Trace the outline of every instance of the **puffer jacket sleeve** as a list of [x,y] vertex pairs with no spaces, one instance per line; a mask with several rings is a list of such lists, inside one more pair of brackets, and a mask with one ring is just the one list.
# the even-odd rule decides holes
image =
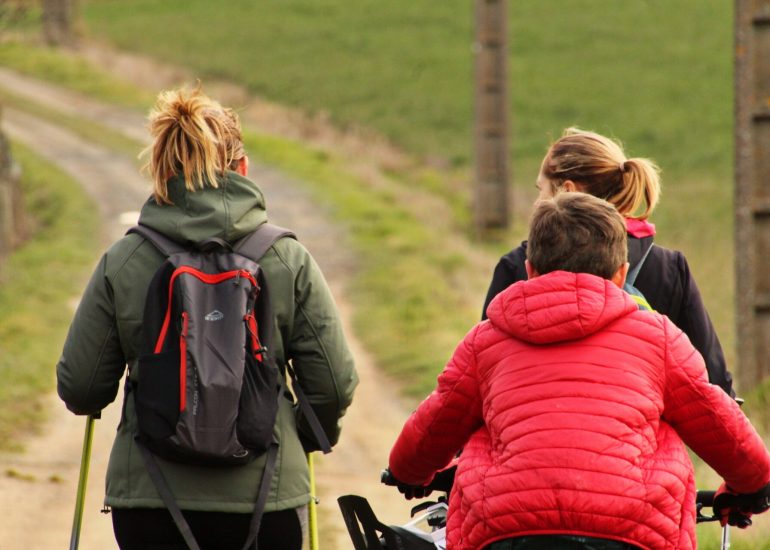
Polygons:
[[480,390],[473,343],[480,325],[476,326],[459,345],[439,378],[437,387],[407,420],[390,453],[389,468],[397,479],[408,484],[421,485],[428,483],[436,472],[447,466],[469,438],[483,424]]
[[[295,307],[294,322],[287,348],[287,357],[291,362],[301,386],[332,445],[338,441],[341,429],[339,421],[352,401],[353,393],[358,381],[352,356],[345,338],[341,321],[331,292],[316,262],[303,246],[296,244],[293,254],[300,254],[297,270],[294,274],[294,289]],[[297,420],[300,436],[306,451],[319,450],[318,444],[309,425],[297,407]]]
[[702,357],[693,347],[685,335],[667,318],[663,318],[666,335],[666,382],[663,419],[670,423],[687,445],[722,477],[733,490],[742,493],[750,493],[758,490],[770,482],[770,455],[764,443],[735,401],[718,387],[708,382]]
[[106,274],[107,255],[104,255],[98,264],[84,292],[72,322],[56,369],[58,394],[65,403],[68,409],[77,414],[96,414],[115,399],[126,363],[119,339],[112,290]]

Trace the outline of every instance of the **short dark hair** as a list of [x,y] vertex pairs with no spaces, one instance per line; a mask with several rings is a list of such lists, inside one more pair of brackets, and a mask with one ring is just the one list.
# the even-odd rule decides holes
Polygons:
[[561,192],[551,199],[539,201],[531,217],[527,255],[532,266],[540,275],[559,270],[580,273],[590,273],[610,280],[621,265],[627,261],[627,240],[624,220],[614,207],[606,201],[585,193],[575,192]]

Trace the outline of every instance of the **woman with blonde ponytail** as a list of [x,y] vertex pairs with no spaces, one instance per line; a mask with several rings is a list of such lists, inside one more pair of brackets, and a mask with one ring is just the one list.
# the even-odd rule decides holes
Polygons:
[[[72,412],[95,415],[116,398],[121,378],[128,364],[130,381],[124,396],[123,413],[111,453],[107,475],[105,504],[111,508],[114,533],[121,549],[187,549],[184,522],[173,519],[155,485],[135,438],[138,424],[133,386],[141,344],[144,307],[150,281],[167,256],[141,234],[129,233],[103,255],[80,302],[57,366],[58,393]],[[139,222],[189,250],[203,243],[234,244],[267,222],[264,195],[257,184],[248,178],[248,164],[237,114],[204,95],[200,87],[162,92],[148,118],[151,137],[146,168],[153,183],[153,193],[142,207]],[[301,550],[306,535],[308,507],[311,497],[306,452],[320,449],[306,416],[298,413],[288,389],[280,392],[274,436],[279,445],[276,461],[261,520],[253,513],[266,462],[265,454],[244,465],[214,468],[156,458],[157,465],[196,542],[202,549],[242,549],[253,534],[257,540],[247,548]],[[350,403],[357,378],[333,298],[319,268],[306,249],[294,238],[279,238],[259,260],[270,297],[274,328],[271,348],[281,373],[291,364],[326,437],[333,446],[339,437],[339,421]]]
[[[560,191],[573,191],[584,192],[606,200],[615,206],[627,223],[629,274],[638,268],[634,286],[642,293],[653,309],[668,316],[690,339],[694,346],[703,356],[711,383],[719,386],[733,397],[732,375],[727,371],[723,352],[715,331],[683,253],[654,245],[655,227],[648,219],[658,203],[661,191],[659,169],[651,160],[644,158],[627,158],[622,147],[618,142],[597,133],[569,127],[558,140],[551,145],[542,162],[537,184],[540,199],[550,198]],[[525,264],[527,245],[526,241],[503,256],[496,266],[483,308],[482,319],[486,319],[487,307],[496,295],[513,283],[527,279]]]
[[248,167],[243,145],[238,117],[231,109],[227,109],[205,96],[199,88],[193,91],[179,90],[161,92],[149,117],[149,130],[155,141],[142,153],[150,157],[146,167],[154,186],[154,199],[159,204],[173,204],[169,197],[168,181],[181,171],[186,190],[194,192],[207,186],[219,188],[219,176],[230,170],[245,173]]

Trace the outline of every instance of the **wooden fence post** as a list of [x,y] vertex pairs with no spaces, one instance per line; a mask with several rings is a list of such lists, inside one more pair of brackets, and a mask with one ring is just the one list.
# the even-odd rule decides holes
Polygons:
[[[20,187],[21,181],[21,172],[19,167],[12,158],[9,142],[0,129],[0,267],[11,250],[20,244],[26,235],[26,227],[22,196]],[[2,114],[0,110],[0,121]]]
[[75,42],[74,22],[75,0],[42,0],[42,12],[43,36],[47,44],[51,46],[72,46]]
[[736,37],[735,62],[735,210],[736,310],[738,364],[737,379],[741,391],[749,391],[770,375],[770,0],[736,0],[735,33]]
[[476,34],[475,49],[475,162],[474,215],[476,230],[482,235],[487,229],[506,228],[509,222],[509,164],[508,131],[509,119],[507,69],[508,56],[507,41],[507,17],[506,0],[475,0]]

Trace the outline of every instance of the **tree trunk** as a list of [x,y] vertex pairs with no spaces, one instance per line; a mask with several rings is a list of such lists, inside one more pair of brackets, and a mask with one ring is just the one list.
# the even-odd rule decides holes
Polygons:
[[42,11],[43,33],[46,43],[51,46],[73,46],[75,43],[74,22],[75,0],[42,0]]

